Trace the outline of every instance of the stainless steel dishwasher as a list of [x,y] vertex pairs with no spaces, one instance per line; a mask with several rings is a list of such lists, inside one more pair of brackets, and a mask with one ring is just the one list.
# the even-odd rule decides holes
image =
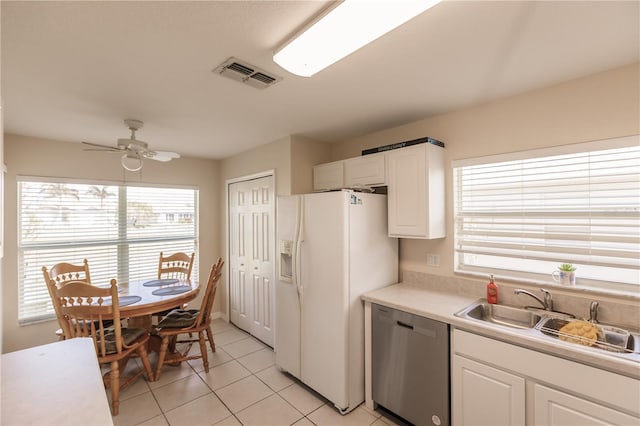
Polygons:
[[418,426],[450,424],[449,372],[449,328],[448,324],[415,315],[372,303],[372,394],[374,402],[380,406],[407,421]]

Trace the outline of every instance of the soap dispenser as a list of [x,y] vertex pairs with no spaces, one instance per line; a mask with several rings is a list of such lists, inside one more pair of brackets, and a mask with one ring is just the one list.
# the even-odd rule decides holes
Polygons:
[[497,304],[498,302],[498,287],[496,283],[495,285],[493,273],[492,275],[491,273],[489,282],[487,285],[487,302],[490,304]]

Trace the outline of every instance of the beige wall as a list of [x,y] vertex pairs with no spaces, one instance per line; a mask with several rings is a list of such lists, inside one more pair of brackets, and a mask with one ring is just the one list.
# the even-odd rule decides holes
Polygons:
[[221,198],[220,190],[219,161],[183,157],[168,163],[145,161],[141,176],[138,172],[124,174],[119,162],[119,156],[108,153],[84,152],[80,144],[32,138],[6,134],[5,138],[4,153],[8,170],[5,188],[5,250],[3,274],[4,285],[2,289],[4,304],[2,323],[3,327],[3,350],[9,352],[55,341],[56,320],[25,326],[19,326],[17,315],[17,244],[16,175],[76,178],[117,182],[135,182],[197,186],[200,190],[200,219],[199,276],[201,282],[205,282],[211,265],[217,257],[223,255],[219,227],[220,219],[218,206]]
[[[272,170],[275,170],[276,178],[276,190],[278,195],[290,195],[291,168],[291,137],[286,137],[259,147],[228,158],[221,161],[221,189],[223,196],[226,189],[226,181],[230,179],[236,179]],[[225,213],[226,206],[221,206],[223,216]]]
[[330,144],[318,142],[297,136],[292,138],[291,149],[291,157],[292,161],[291,168],[291,194],[301,194],[313,192],[313,177],[312,170],[313,166],[330,161],[331,148]]
[[[483,105],[421,120],[402,126],[381,131],[341,143],[332,145],[331,161],[360,155],[362,149],[428,136],[444,141],[446,145],[445,159],[448,169],[446,184],[446,195],[447,238],[433,241],[403,239],[400,246],[400,270],[411,270],[442,275],[453,275],[452,171],[450,165],[452,160],[545,147],[640,134],[640,63],[631,65]],[[440,268],[426,266],[427,253],[440,254]]]

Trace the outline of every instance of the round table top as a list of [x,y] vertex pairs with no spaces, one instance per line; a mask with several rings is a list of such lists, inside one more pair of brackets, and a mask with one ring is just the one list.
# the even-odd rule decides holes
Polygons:
[[[143,280],[133,281],[126,283],[118,283],[119,293],[120,298],[127,296],[139,296],[140,300],[134,303],[119,307],[121,317],[131,317],[147,315],[179,307],[196,298],[199,292],[199,286],[197,282],[193,282],[189,280],[179,280],[173,284],[163,285],[145,286],[144,283],[157,280],[151,278]],[[160,289],[166,289],[184,286],[190,287],[186,291],[176,294],[158,295],[153,293]]]

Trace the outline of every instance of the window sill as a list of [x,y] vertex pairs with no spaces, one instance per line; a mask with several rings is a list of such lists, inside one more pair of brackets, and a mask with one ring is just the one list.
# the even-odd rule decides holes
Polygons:
[[[574,286],[566,286],[551,282],[499,274],[494,274],[496,281],[512,285],[523,285],[536,286],[553,290],[557,290],[571,294],[578,295],[585,295],[603,297],[640,303],[640,289],[635,291],[619,289],[599,288],[577,284]],[[462,277],[478,279],[487,279],[488,275],[486,272],[462,271],[454,271],[454,275]]]

